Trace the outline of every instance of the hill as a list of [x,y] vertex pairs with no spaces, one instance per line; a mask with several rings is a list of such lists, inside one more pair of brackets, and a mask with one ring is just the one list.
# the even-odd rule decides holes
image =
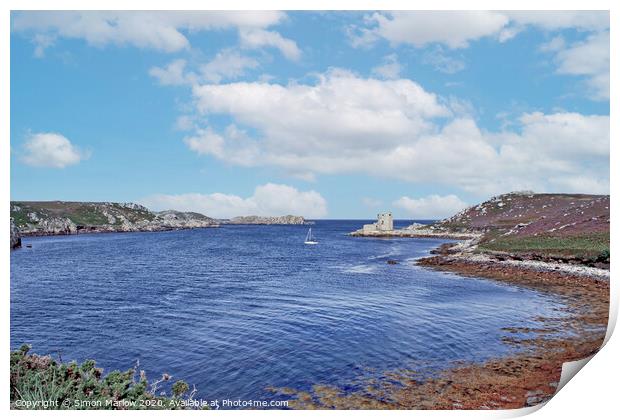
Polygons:
[[132,203],[44,201],[16,201],[11,203],[11,216],[21,235],[47,235],[70,234],[92,232],[110,232],[155,231],[219,226],[216,220],[198,213],[169,210],[161,212],[153,212],[143,206]]
[[476,206],[468,208],[454,216],[436,223],[433,227],[439,231],[470,233],[482,235],[478,243],[479,250],[497,254],[506,253],[513,257],[522,257],[530,259],[585,260],[592,262],[609,262],[610,227],[610,197],[605,195],[509,193],[495,197]]

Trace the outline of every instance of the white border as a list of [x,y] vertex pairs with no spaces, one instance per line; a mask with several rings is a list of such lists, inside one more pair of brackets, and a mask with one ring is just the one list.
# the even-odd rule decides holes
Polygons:
[[[0,160],[1,192],[4,204],[0,209],[0,217],[5,239],[9,231],[10,121],[10,10],[64,9],[91,10],[103,9],[122,10],[172,10],[197,10],[201,9],[224,10],[367,10],[382,9],[455,10],[611,10],[611,75],[618,74],[617,34],[619,3],[601,0],[552,2],[547,0],[495,1],[471,0],[465,3],[454,0],[435,0],[427,2],[414,2],[402,0],[371,1],[367,0],[352,1],[302,0],[298,1],[272,0],[251,1],[237,0],[218,1],[178,0],[167,2],[116,0],[95,0],[87,2],[70,0],[45,1],[41,0],[4,0],[0,7],[3,12],[1,16],[0,89],[2,96],[0,108],[0,125],[3,135],[0,144]],[[617,396],[616,386],[619,369],[620,344],[615,336],[607,344],[579,374],[577,379],[572,381],[542,409],[533,414],[531,418],[607,418],[615,411]],[[309,412],[301,411],[287,412],[261,411],[225,412],[116,412],[114,416],[128,416],[145,418],[154,416],[179,417],[202,415],[235,418],[249,416],[256,418],[286,417],[293,415],[297,418],[310,418],[318,414],[331,418],[385,416],[403,418],[490,418],[513,417],[535,411],[531,409],[509,411],[465,411],[443,412],[415,411],[333,411]],[[1,395],[3,408],[8,411],[9,329],[9,253],[5,251],[0,258],[2,277],[2,351],[0,358],[3,367]],[[618,89],[612,76],[611,91],[611,162],[619,162],[617,148],[618,118],[616,114],[618,102]],[[82,419],[84,412],[22,412],[12,411],[10,415],[21,418],[63,416]],[[618,168],[611,164],[611,211],[615,222],[619,201],[617,192]],[[618,292],[613,279],[612,286],[609,335],[617,317],[618,307]],[[614,222],[612,226],[612,248],[616,249],[619,226]],[[109,413],[90,411],[87,416],[97,418],[108,417]],[[615,277],[615,264],[612,263],[612,279]]]

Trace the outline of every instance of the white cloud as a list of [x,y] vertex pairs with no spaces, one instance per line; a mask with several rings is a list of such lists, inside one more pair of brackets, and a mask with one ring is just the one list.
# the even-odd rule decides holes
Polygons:
[[23,162],[30,166],[41,167],[62,168],[79,163],[83,159],[88,158],[87,154],[82,152],[71,143],[67,138],[60,134],[54,133],[36,133],[29,136],[24,145],[24,152],[21,157]]
[[461,59],[454,58],[444,53],[443,49],[439,46],[436,48],[426,53],[423,58],[424,63],[431,65],[437,70],[443,73],[452,74],[459,72],[465,69],[465,62]]
[[188,115],[182,115],[178,117],[177,118],[174,125],[174,129],[181,131],[189,131],[197,128],[194,121],[194,116]]
[[[381,148],[390,147],[393,140],[403,136],[413,137],[432,128],[427,119],[449,115],[449,110],[438,102],[436,95],[427,92],[419,85],[409,80],[397,80],[383,81],[375,79],[364,79],[340,70],[333,70],[320,76],[316,85],[291,84],[287,86],[264,83],[234,83],[222,85],[209,85],[195,86],[193,92],[198,110],[204,114],[231,114],[239,123],[261,130],[268,143],[278,148],[277,153],[284,158],[287,154],[318,150],[336,152],[345,146]],[[325,139],[338,140],[333,142]]]
[[43,58],[45,55],[45,50],[51,46],[55,43],[55,37],[51,35],[45,34],[36,34],[32,40],[35,45],[34,56],[37,58]]
[[451,48],[463,48],[468,46],[469,42],[485,36],[496,34],[510,21],[503,13],[487,11],[399,11],[391,12],[376,13],[366,18],[367,25],[371,27],[364,28],[358,35],[353,38],[355,45],[362,45],[370,43],[380,38],[384,38],[394,44],[409,44],[420,47],[433,43],[441,43]]
[[509,11],[503,12],[514,23],[518,25],[531,25],[547,31],[560,30],[560,29],[573,28],[586,31],[599,31],[609,28],[609,13],[606,11],[544,11]]
[[[200,155],[212,155],[222,160],[242,166],[254,166],[259,158],[260,151],[257,142],[249,137],[244,131],[239,129],[234,125],[229,125],[222,136],[215,132],[209,127],[205,128],[197,128],[192,136],[184,137],[184,141],[190,149]],[[306,179],[302,173],[297,173],[298,178]]]
[[316,84],[299,84],[237,83],[195,86],[193,92],[199,118],[220,114],[234,121],[221,132],[207,125],[185,139],[192,150],[238,165],[276,167],[288,174],[310,177],[315,174],[360,173],[409,181],[449,185],[480,196],[514,190],[560,191],[578,187],[577,183],[568,184],[558,180],[578,176],[592,179],[596,185],[607,185],[609,176],[609,117],[571,113],[526,113],[515,123],[514,131],[487,132],[480,130],[461,101],[438,97],[412,81],[365,79],[341,70],[334,70],[318,76]]
[[391,54],[384,57],[383,64],[372,69],[372,74],[376,75],[384,79],[398,79],[403,68],[399,62],[396,54]]
[[259,62],[253,58],[244,56],[237,51],[230,49],[224,49],[216,54],[210,62],[200,65],[198,73],[191,71],[186,71],[187,63],[185,59],[177,59],[172,61],[164,67],[160,67],[154,66],[149,70],[149,74],[158,80],[159,84],[164,85],[192,85],[200,82],[219,83],[224,80],[234,80],[244,75],[247,69],[253,69],[259,67]]
[[242,28],[239,32],[242,47],[254,49],[264,47],[272,47],[277,48],[287,59],[295,61],[301,57],[301,52],[294,41],[283,37],[278,32],[265,30],[258,28]]
[[374,13],[364,18],[364,25],[349,27],[348,32],[354,46],[364,46],[371,45],[379,39],[385,39],[393,44],[408,44],[420,47],[435,43],[444,45],[450,48],[465,48],[473,41],[486,37],[496,37],[501,43],[511,39],[526,26],[533,26],[546,31],[574,28],[585,31],[601,31],[609,28],[609,13],[605,11],[516,11],[512,12],[488,11],[400,11]]
[[217,53],[215,57],[209,62],[201,66],[201,72],[204,80],[211,82],[218,83],[224,79],[228,80],[237,79],[245,74],[246,69],[253,69],[259,66],[259,62],[250,57],[243,56],[237,51],[227,49]]
[[[168,52],[174,52],[189,48],[190,44],[184,32],[192,32],[235,28],[242,32],[264,29],[279,23],[285,18],[285,13],[274,11],[23,11],[14,14],[12,29],[17,32],[32,33],[37,44],[37,53],[42,54],[45,47],[49,45],[48,38],[38,43],[37,36],[59,37],[75,39],[84,39],[88,44],[101,47],[109,44],[120,45],[130,45],[141,48],[148,48]],[[290,53],[290,47],[285,45],[287,40],[281,37],[278,41]],[[272,31],[271,39],[275,39],[278,34]]]
[[210,154],[223,159],[223,151],[224,141],[223,137],[218,134],[213,132],[210,128],[205,129],[199,129],[196,131],[196,135],[186,138],[184,140],[188,147],[200,155],[206,155]]
[[409,216],[418,219],[441,219],[455,214],[467,207],[467,204],[455,195],[451,194],[445,196],[435,195],[419,198],[412,198],[404,196],[393,202],[393,205],[406,211]]
[[153,67],[149,70],[149,74],[158,80],[161,85],[177,85],[190,84],[196,81],[196,75],[189,73],[190,74],[185,74],[186,60],[178,59],[171,62],[164,68],[158,67]]
[[252,196],[245,198],[239,196],[219,193],[205,194],[193,193],[187,194],[167,195],[163,194],[150,196],[140,200],[140,203],[154,210],[176,209],[182,211],[193,211],[217,218],[231,218],[236,216],[257,215],[261,216],[300,215],[306,218],[319,218],[327,216],[327,202],[317,191],[300,191],[293,187],[280,184],[267,183],[256,187]]
[[589,36],[585,41],[575,43],[559,51],[556,56],[556,60],[558,64],[557,72],[561,74],[578,75],[587,77],[587,83],[595,99],[609,99],[610,91],[610,45],[609,32],[602,32]]
[[424,61],[434,66],[438,71],[450,74],[462,70],[465,66],[464,61],[446,55],[440,47],[445,46],[452,49],[467,48],[471,42],[484,38],[494,38],[501,42],[506,42],[528,27],[534,27],[547,33],[567,29],[574,29],[588,34],[587,40],[567,46],[565,40],[560,36],[556,36],[539,47],[541,52],[555,53],[558,66],[558,73],[584,77],[593,100],[609,100],[609,11],[399,11],[397,12],[377,12],[365,16],[361,25],[351,25],[347,29],[353,47],[367,47],[384,38],[393,45],[408,44],[420,48],[434,45],[438,48],[425,54]]
[[558,35],[553,38],[549,41],[540,45],[539,47],[539,51],[544,52],[556,52],[561,50],[564,49],[564,48],[566,44],[564,39],[562,36]]

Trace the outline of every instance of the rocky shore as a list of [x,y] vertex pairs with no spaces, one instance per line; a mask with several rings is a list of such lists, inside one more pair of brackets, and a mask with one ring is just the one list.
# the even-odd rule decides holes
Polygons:
[[82,233],[129,232],[149,232],[173,230],[218,227],[222,224],[249,225],[294,225],[311,224],[301,216],[290,215],[273,217],[257,216],[248,216],[236,217],[229,220],[219,220],[194,212],[184,212],[173,210],[154,212],[143,206],[133,203],[93,202],[67,202],[61,201],[39,202],[17,202],[11,202],[11,250],[20,245],[20,237],[29,236],[69,235]]
[[[574,271],[569,263],[557,269],[544,269],[509,264],[499,261],[468,259],[461,244],[449,244],[436,251],[436,255],[418,260],[419,265],[433,269],[453,272],[466,277],[482,277],[537,290],[554,295],[567,308],[561,316],[540,318],[544,326],[535,330],[517,326],[505,325],[503,341],[514,348],[514,354],[507,357],[471,364],[457,364],[437,373],[430,378],[421,376],[418,372],[407,370],[385,372],[382,379],[369,380],[362,383],[363,391],[349,392],[337,387],[322,385],[315,385],[310,393],[287,388],[272,389],[275,395],[292,398],[291,407],[299,409],[516,409],[543,403],[551,398],[558,388],[563,363],[586,358],[596,353],[603,343],[607,326],[609,310],[609,274],[599,269],[583,272]],[[524,333],[530,333],[529,339],[517,338]]]
[[452,231],[448,229],[443,229],[434,225],[427,225],[415,223],[402,229],[396,229],[388,231],[365,231],[362,229],[357,230],[349,234],[350,236],[359,237],[399,238],[436,238],[461,240],[472,239],[481,237],[481,233],[470,231],[465,231],[461,232],[457,231]]
[[610,230],[609,195],[561,194],[536,194],[529,192],[517,192],[497,196],[475,206],[470,207],[449,218],[428,225],[415,223],[403,229],[385,230],[359,230],[352,232],[351,236],[365,237],[440,238],[462,240],[471,240],[472,252],[497,260],[538,262],[552,264],[568,264],[608,269],[610,262],[609,238]]
[[[400,237],[429,237],[465,240],[445,244],[433,251],[434,255],[417,260],[418,265],[432,269],[454,272],[464,277],[480,277],[534,289],[553,296],[566,307],[561,316],[541,318],[544,327],[535,330],[517,326],[505,325],[503,341],[514,347],[515,352],[510,356],[482,363],[462,364],[447,368],[430,378],[405,370],[386,372],[383,379],[369,381],[362,391],[348,392],[336,387],[316,385],[310,393],[289,389],[273,389],[275,394],[293,398],[292,408],[313,409],[513,409],[541,404],[550,399],[558,388],[563,363],[583,359],[595,354],[603,344],[608,322],[610,294],[609,249],[609,196],[553,194],[535,194],[526,192],[506,194],[469,208],[452,217],[429,226],[417,224],[387,233],[352,232],[352,236]],[[519,338],[519,333],[531,333],[528,339]]]
[[153,212],[143,206],[132,203],[119,203],[63,202],[11,202],[11,216],[21,236],[69,235],[80,233],[159,231],[182,229],[203,228],[216,227],[220,225],[216,220],[198,213],[169,210],[160,212]]

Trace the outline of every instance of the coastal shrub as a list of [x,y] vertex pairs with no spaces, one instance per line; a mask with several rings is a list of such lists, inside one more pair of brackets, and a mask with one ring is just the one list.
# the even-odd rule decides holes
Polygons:
[[605,249],[599,254],[598,259],[600,261],[608,261],[610,258],[610,251],[609,249]]
[[174,397],[180,398],[181,397],[189,391],[189,385],[184,381],[180,380],[175,383],[172,387],[172,392]]
[[[50,356],[42,356],[29,353],[30,345],[24,345],[10,354],[10,401],[12,409],[175,409],[186,408],[181,398],[189,392],[189,385],[184,381],[178,381],[172,385],[172,396],[168,397],[164,392],[159,391],[159,386],[171,379],[170,375],[164,374],[161,379],[150,383],[142,370],[136,379],[137,369],[130,369],[124,372],[116,370],[103,377],[103,369],[97,368],[95,360],[87,360],[80,365],[76,362],[64,363],[58,362]],[[193,398],[194,390],[187,398]]]
[[591,233],[579,235],[553,236],[513,236],[509,237],[495,236],[488,235],[479,245],[480,250],[484,250],[510,252],[534,252],[553,257],[575,257],[591,259],[595,259],[606,251],[609,252],[609,232],[604,232],[600,233]]

